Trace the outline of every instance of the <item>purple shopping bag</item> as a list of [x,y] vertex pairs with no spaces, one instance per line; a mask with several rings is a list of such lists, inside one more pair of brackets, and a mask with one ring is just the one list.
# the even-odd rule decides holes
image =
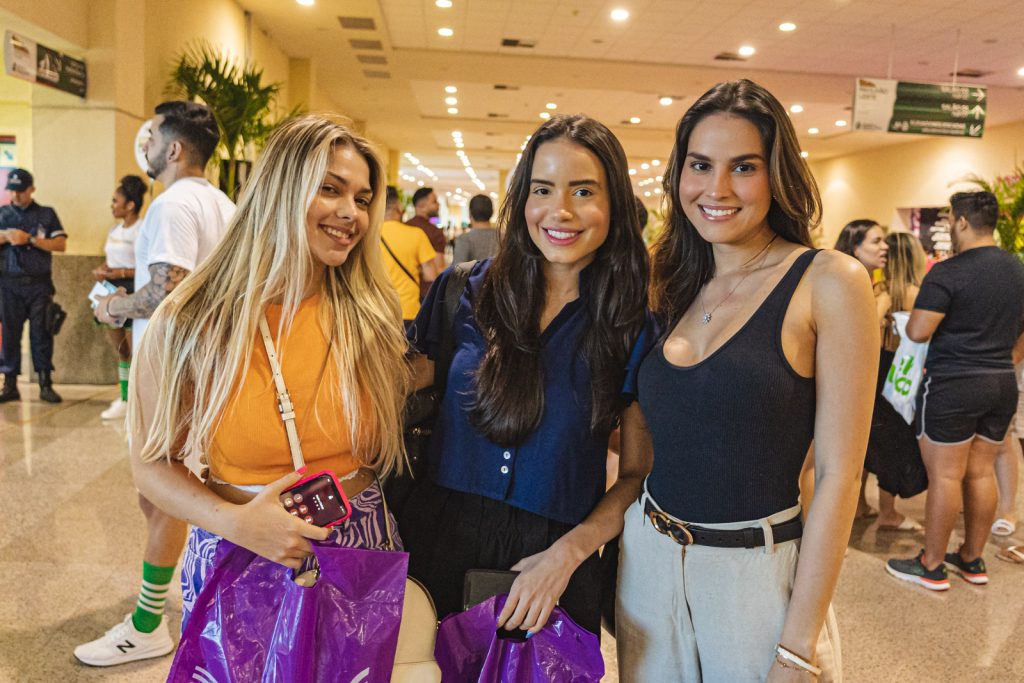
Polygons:
[[223,540],[218,545],[214,567],[199,596],[182,638],[168,677],[170,683],[317,683],[387,683],[392,671],[403,605],[408,559],[407,553],[360,549],[314,544],[313,549],[320,566],[320,581],[308,588],[294,583],[291,570]]
[[579,626],[559,607],[555,608],[545,627],[527,640],[500,637],[495,624],[508,595],[498,595],[464,612],[448,616],[440,623],[434,655],[442,672],[442,683],[588,683],[601,681],[605,670],[598,637]]

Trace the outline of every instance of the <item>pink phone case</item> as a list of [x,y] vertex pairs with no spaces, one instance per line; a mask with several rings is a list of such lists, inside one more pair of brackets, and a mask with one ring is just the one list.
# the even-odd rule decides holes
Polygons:
[[[280,499],[285,508],[292,514],[318,526],[325,527],[333,526],[348,519],[352,513],[351,505],[334,473],[328,469],[304,478],[281,494]],[[334,516],[338,512],[342,512],[341,516]]]

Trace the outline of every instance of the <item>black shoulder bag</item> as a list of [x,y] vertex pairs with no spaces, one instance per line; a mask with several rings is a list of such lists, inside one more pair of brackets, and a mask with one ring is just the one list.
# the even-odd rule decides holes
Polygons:
[[441,345],[434,366],[434,382],[432,386],[421,389],[411,394],[407,400],[404,418],[404,441],[407,455],[406,468],[402,475],[391,475],[385,484],[385,491],[393,511],[398,517],[412,489],[416,478],[427,477],[427,455],[435,423],[438,417],[446,386],[455,346],[454,323],[462,295],[465,291],[470,273],[476,262],[470,261],[456,265],[447,280],[443,294]]

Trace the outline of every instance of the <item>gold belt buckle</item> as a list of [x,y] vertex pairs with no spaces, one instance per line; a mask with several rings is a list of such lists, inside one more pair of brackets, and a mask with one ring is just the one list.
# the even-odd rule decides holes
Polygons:
[[[672,538],[681,545],[689,545],[694,543],[693,537],[686,524],[682,522],[678,522],[672,519],[664,512],[656,509],[651,509],[648,514],[652,524],[657,531]],[[680,531],[683,536],[680,538]]]

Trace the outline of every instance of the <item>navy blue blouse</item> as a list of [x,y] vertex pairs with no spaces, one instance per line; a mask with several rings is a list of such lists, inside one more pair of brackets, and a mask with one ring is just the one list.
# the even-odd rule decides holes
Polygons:
[[[608,430],[591,430],[591,376],[579,345],[588,315],[583,304],[588,293],[589,267],[580,275],[580,298],[567,304],[542,333],[545,403],[539,427],[519,446],[505,448],[490,441],[473,426],[468,415],[475,395],[475,373],[485,355],[485,344],[473,314],[473,302],[491,262],[485,259],[473,267],[455,319],[455,347],[440,416],[430,448],[430,473],[434,482],[444,487],[488,497],[556,521],[577,525],[590,513],[605,492]],[[449,269],[434,283],[408,335],[414,348],[434,360],[440,348],[444,288],[450,273]],[[638,338],[627,363],[623,394],[628,403],[635,399],[636,373],[656,334],[650,321]]]

